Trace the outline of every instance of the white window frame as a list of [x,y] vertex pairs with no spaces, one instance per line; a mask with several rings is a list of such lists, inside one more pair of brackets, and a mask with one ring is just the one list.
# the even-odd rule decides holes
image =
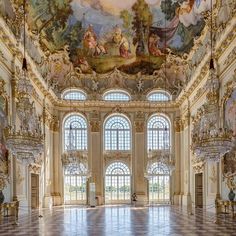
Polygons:
[[[131,150],[132,134],[131,126],[130,122],[128,118],[122,115],[118,114],[114,114],[110,116],[104,121],[104,133],[103,131],[104,139],[104,150],[107,151],[129,151]],[[118,129],[106,128],[107,123],[111,120],[116,118],[120,118],[127,123],[124,125],[128,125],[128,128],[120,129]],[[120,148],[120,140],[123,135],[123,148]],[[113,148],[113,143],[115,142],[111,140],[114,138],[115,138],[116,142],[115,146],[117,147],[115,148]],[[107,142],[107,138],[111,138],[110,139],[109,143]],[[130,139],[126,142],[126,138]]]
[[[164,90],[154,90],[150,92],[149,92],[146,97],[148,101],[153,102],[167,102],[172,100],[172,97],[170,93]],[[154,96],[156,95],[157,97],[162,95],[168,98],[166,99],[150,99],[151,96],[155,95]]]
[[[167,124],[168,136],[168,149],[171,149],[171,125],[170,121],[168,117],[162,114],[154,114],[148,119],[147,124],[147,150],[149,151],[158,150],[162,150],[164,149],[160,147],[162,146],[164,146],[164,138],[165,124]],[[156,118],[160,118],[160,119],[153,122],[153,125],[155,125],[155,123],[160,123],[160,125],[163,120],[166,122],[161,124],[163,124],[163,127],[159,128],[161,127],[149,127],[150,123],[150,122]],[[156,140],[153,139],[155,138]]]
[[[86,118],[82,115],[78,113],[72,113],[68,115],[64,118],[63,127],[63,131],[62,129],[63,135],[63,150],[65,151],[67,150],[66,145],[66,131],[69,130],[69,127],[66,128],[66,122],[72,117],[79,117],[79,119],[83,120],[83,121],[86,126],[87,127],[77,128],[76,129],[76,133],[79,133],[80,135],[80,140],[82,136],[85,136],[84,141],[83,140],[84,144],[83,146],[83,142],[80,146],[79,144],[80,148],[74,148],[76,149],[74,150],[79,150],[84,151],[88,150],[88,123]],[[84,134],[81,133],[84,131]],[[78,137],[77,135],[76,140]],[[78,145],[76,146],[78,147]]]
[[[80,101],[85,101],[87,99],[87,95],[83,90],[77,89],[70,89],[68,90],[69,89],[65,90],[62,94],[62,98],[63,100]],[[65,98],[67,95],[75,93],[82,95],[80,96],[84,96],[85,97],[80,99],[72,98]]]
[[[131,97],[129,93],[124,90],[108,90],[110,91],[106,91],[103,95],[103,99],[104,101],[117,102],[127,102],[131,100]],[[117,98],[113,98],[107,99],[107,96],[111,95],[114,94],[123,96],[123,98],[119,99],[120,98],[115,99]],[[118,95],[117,97],[119,97]]]
[[[131,199],[131,175],[130,170],[127,164],[123,162],[119,161],[116,161],[109,164],[106,169],[105,176],[105,185],[104,183],[105,189],[105,203],[130,203]],[[129,191],[127,194],[126,192],[120,193],[120,191],[118,191],[114,193],[111,191],[110,192],[106,191],[106,187],[109,186],[117,188],[121,184],[123,184],[123,186],[129,186]],[[117,173],[113,173],[120,169],[122,173],[123,174]],[[109,194],[109,197],[106,195]]]
[[[170,203],[170,172],[167,166],[164,164],[160,162],[155,162],[150,166],[150,170],[149,170],[151,174],[149,181],[149,202],[150,204],[155,203]],[[157,192],[156,194],[153,190],[153,185],[158,182],[158,186],[162,188],[163,188],[163,192],[161,192],[155,191]],[[168,187],[168,189],[166,193],[166,191],[166,187]],[[166,198],[167,193],[168,195]],[[165,185],[168,184],[168,186]],[[152,185],[152,189],[151,187]]]

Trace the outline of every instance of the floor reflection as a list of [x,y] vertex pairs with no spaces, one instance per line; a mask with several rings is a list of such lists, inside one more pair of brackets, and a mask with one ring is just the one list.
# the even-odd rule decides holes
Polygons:
[[[181,207],[173,206],[134,207],[116,205],[118,206],[106,206],[91,208],[70,206],[64,207],[55,207],[51,210],[47,209],[40,211],[34,211],[28,214],[25,211],[20,217],[18,226],[13,226],[10,218],[4,218],[2,223],[0,223],[0,236],[11,235],[54,235],[56,236],[63,235],[74,236],[72,235],[95,236],[128,236],[132,235],[136,236],[147,235],[184,235],[188,236],[193,235],[236,235],[236,222],[229,218],[222,217],[219,225],[215,224],[215,216],[211,213],[206,213],[200,209],[197,209],[192,216],[188,215],[186,209]],[[39,218],[39,213],[42,213],[43,218]]]

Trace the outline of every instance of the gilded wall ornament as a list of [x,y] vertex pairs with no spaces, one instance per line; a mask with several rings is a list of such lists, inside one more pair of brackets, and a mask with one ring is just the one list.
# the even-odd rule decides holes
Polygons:
[[29,171],[35,174],[41,175],[40,174],[41,170],[41,166],[34,164],[30,164],[28,167]]
[[90,122],[91,132],[100,132],[100,121],[96,120],[91,120]]
[[135,127],[135,131],[138,133],[143,133],[144,132],[144,128],[145,122],[143,121],[135,121],[134,123]]
[[175,133],[176,132],[181,132],[183,129],[183,122],[180,118],[176,118],[174,122]]

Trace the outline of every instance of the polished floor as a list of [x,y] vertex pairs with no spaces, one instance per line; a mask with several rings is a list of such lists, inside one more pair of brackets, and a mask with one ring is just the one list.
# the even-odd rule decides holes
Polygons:
[[[37,235],[59,236],[63,235],[70,236],[78,235],[85,236],[128,236],[132,235],[136,236],[147,235],[184,235],[188,236],[195,235],[201,235],[205,236],[216,235],[222,236],[227,235],[236,235],[236,220],[232,220],[228,215],[219,217],[219,224],[214,223],[216,219],[214,214],[206,213],[200,210],[195,210],[194,215],[188,215],[186,209],[175,206],[161,206],[138,208],[140,207],[118,206],[105,206],[93,208],[69,207],[55,207],[51,210],[33,211],[29,214],[25,213],[21,213],[18,223],[18,225],[13,225],[12,219],[8,218],[4,218],[0,225],[0,236],[12,235],[28,235],[32,236]],[[42,214],[42,219],[38,216]]]

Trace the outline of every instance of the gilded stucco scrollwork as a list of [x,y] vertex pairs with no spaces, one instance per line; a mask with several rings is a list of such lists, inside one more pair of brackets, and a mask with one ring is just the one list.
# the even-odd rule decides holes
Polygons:
[[107,165],[112,162],[115,161],[121,161],[126,163],[130,165],[131,161],[131,154],[130,152],[122,151],[106,151],[106,153],[105,151],[103,155],[106,165]]
[[5,89],[5,82],[4,80],[0,78],[0,190],[3,190],[6,185],[9,178],[9,153],[5,143],[4,129],[6,128],[7,124],[7,120],[8,104],[7,95]]
[[192,167],[195,174],[201,173],[205,172],[204,171],[205,162],[200,162],[193,164]]
[[236,189],[236,149],[234,149],[234,150],[228,153],[226,153],[222,159],[221,163],[222,165],[222,172],[224,180],[226,180],[226,185],[227,185],[229,189]]
[[195,155],[193,155],[191,162],[194,173],[203,173],[204,171],[205,166],[206,162],[204,158],[205,157],[198,157]]
[[220,103],[223,110],[225,105],[225,104],[230,97],[234,89],[235,87],[236,89],[236,71],[235,69],[234,74],[231,80],[228,81],[225,86],[225,92],[222,98],[221,97],[221,101]]
[[32,173],[36,174],[40,174],[41,170],[41,166],[36,164],[30,164],[28,167],[29,171]]
[[135,127],[135,131],[138,133],[143,133],[144,132],[145,122],[143,121],[135,121],[134,123]]
[[98,120],[92,120],[88,123],[90,123],[91,131],[92,132],[100,132],[100,128],[101,124],[99,123],[102,123]]
[[174,122],[175,133],[176,132],[181,132],[182,131],[184,127],[183,123],[183,119],[182,121],[179,117],[177,117]]

